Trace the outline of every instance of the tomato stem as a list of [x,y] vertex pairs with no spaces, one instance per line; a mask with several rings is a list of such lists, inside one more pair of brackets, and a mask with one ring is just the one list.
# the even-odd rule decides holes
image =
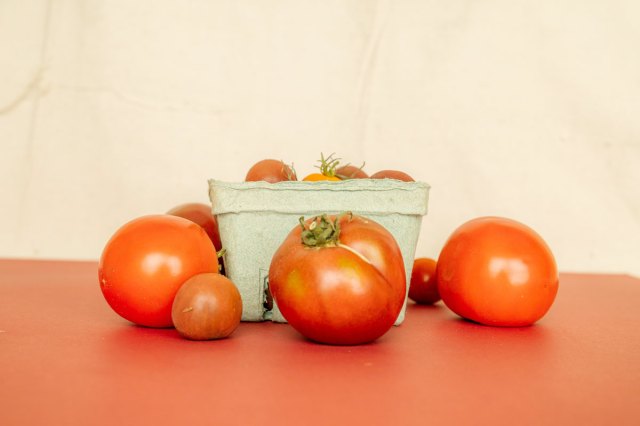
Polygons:
[[349,215],[349,221],[353,216],[352,212],[346,212],[335,216],[332,221],[327,214],[313,217],[308,225],[306,224],[303,216],[299,218],[300,225],[302,229],[301,238],[302,244],[307,247],[312,247],[316,248],[323,247],[334,247],[340,245],[339,237],[340,235],[340,220],[344,215]]
[[299,220],[302,228],[301,239],[303,244],[307,247],[317,247],[335,246],[339,244],[339,236],[340,232],[339,217],[336,217],[332,222],[326,214],[314,217],[307,227],[303,216]]
[[322,175],[330,177],[336,177],[336,169],[340,163],[340,158],[334,158],[335,153],[330,154],[327,158],[324,157],[323,153],[321,153],[320,165],[314,167],[319,169]]

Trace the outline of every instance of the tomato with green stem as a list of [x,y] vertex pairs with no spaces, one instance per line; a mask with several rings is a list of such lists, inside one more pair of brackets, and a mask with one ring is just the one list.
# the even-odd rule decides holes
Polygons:
[[377,339],[391,328],[403,307],[406,293],[405,271],[401,252],[393,236],[381,225],[369,219],[349,214],[337,216],[322,215],[303,222],[292,230],[273,256],[269,272],[269,287],[277,306],[284,317],[298,332],[312,340],[323,343],[345,345],[361,344]]
[[318,173],[313,173],[306,176],[303,181],[338,181],[342,180],[336,175],[336,169],[340,162],[340,158],[334,158],[334,152],[326,158],[321,152],[321,158],[319,161],[320,165],[316,166],[320,172]]

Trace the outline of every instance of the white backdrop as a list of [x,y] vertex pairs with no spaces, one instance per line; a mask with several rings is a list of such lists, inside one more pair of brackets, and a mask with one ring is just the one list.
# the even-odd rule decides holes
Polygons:
[[563,271],[640,273],[640,3],[633,1],[399,1],[210,1],[2,0],[0,10],[0,257],[97,259],[105,242],[119,225],[139,215],[162,212],[185,201],[207,202],[207,178],[241,181],[250,165],[261,158],[275,158],[295,163],[300,176],[311,172],[320,152],[335,153],[354,164],[366,160],[369,173],[384,168],[400,169],[432,185],[429,214],[424,219],[417,254],[435,257],[451,231],[461,223],[479,215],[501,215],[520,220],[537,230],[549,243]]

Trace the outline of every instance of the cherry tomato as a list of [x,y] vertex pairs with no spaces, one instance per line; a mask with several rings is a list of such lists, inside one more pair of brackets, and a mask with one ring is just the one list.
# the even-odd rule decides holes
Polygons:
[[201,226],[205,231],[218,251],[222,249],[220,238],[217,219],[211,212],[211,207],[205,204],[199,203],[187,203],[175,207],[168,211],[167,214],[182,217],[191,221]]
[[495,217],[483,217],[466,222],[454,231],[444,246],[439,257],[436,269],[438,289],[444,303],[453,311],[464,318],[487,325],[504,326],[524,326],[532,324],[544,316],[554,301],[558,288],[558,275],[556,263],[552,253],[546,243],[535,231],[523,224],[510,219]]
[[245,181],[264,181],[274,183],[284,181],[293,181],[297,180],[295,171],[281,160],[265,159],[254,164],[250,169],[245,177]]
[[240,323],[242,311],[242,302],[240,294],[235,285],[227,278],[217,273],[203,273],[191,277],[181,286],[176,295],[172,307],[172,318],[174,326],[183,337],[193,340],[207,340],[225,338],[232,334]]
[[101,290],[108,304],[122,317],[136,324],[153,327],[168,327],[172,325],[171,308],[175,295],[181,285],[190,277],[196,274],[206,272],[217,272],[218,266],[215,248],[203,228],[189,220],[171,215],[153,215],[135,219],[122,226],[112,237],[105,246],[99,263],[98,276]]
[[412,271],[409,293],[408,294],[409,298],[420,304],[433,304],[441,299],[438,291],[436,277],[436,261],[429,258],[419,258],[415,259]]
[[407,182],[414,182],[414,179],[409,175],[401,171],[393,170],[383,170],[377,172],[370,176],[370,178],[375,179],[383,179],[387,178],[390,179],[394,179]]
[[269,287],[276,303],[285,319],[301,334],[314,341],[332,344],[352,345],[373,341],[388,331],[396,320],[404,303],[406,287],[403,259],[395,239],[385,228],[370,219],[346,214],[339,217],[325,215],[311,219],[293,229],[273,256],[269,273]]
[[368,178],[369,176],[362,168],[364,165],[360,167],[352,166],[354,165],[347,164],[336,169],[336,176],[343,180],[352,179],[359,179]]

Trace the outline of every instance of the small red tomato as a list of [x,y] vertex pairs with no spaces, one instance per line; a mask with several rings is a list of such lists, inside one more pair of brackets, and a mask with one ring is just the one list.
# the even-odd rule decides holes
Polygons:
[[523,224],[510,219],[495,217],[483,217],[466,222],[454,231],[443,247],[437,263],[436,273],[439,292],[445,305],[462,317],[485,325],[504,326],[526,326],[535,323],[548,311],[556,296],[559,281],[556,263],[552,253],[546,243],[535,231]]
[[181,285],[190,277],[196,274],[206,272],[217,272],[218,264],[216,252],[210,239],[202,227],[184,218],[168,215],[154,215],[137,218],[123,225],[106,244],[101,256],[98,271],[100,287],[105,298],[114,311],[124,318],[136,324],[152,327],[172,327],[171,308],[176,293]]
[[242,302],[241,297],[236,287],[228,278],[216,273],[205,273],[196,275],[187,280],[180,288],[177,293],[172,306],[172,318],[174,326],[183,337],[193,340],[208,340],[225,338],[232,334],[240,323],[242,311]]
[[420,304],[433,304],[441,299],[438,291],[436,277],[436,261],[429,258],[419,258],[415,259],[412,271],[409,293],[408,294],[409,298]]
[[363,171],[364,163],[362,167],[357,167],[353,165],[348,164],[337,168],[336,172],[336,176],[343,180],[354,179],[363,179],[369,177],[367,173]]
[[296,181],[297,177],[295,171],[281,160],[265,159],[254,164],[248,172],[245,178],[245,181],[264,181],[272,183],[275,183],[283,181]]
[[401,171],[393,170],[383,170],[377,172],[370,176],[370,178],[375,179],[394,179],[407,182],[414,182],[414,179],[409,175]]
[[167,214],[182,217],[191,221],[201,226],[205,231],[213,243],[217,251],[221,250],[221,244],[217,220],[217,218],[212,214],[210,206],[200,203],[187,203],[175,207],[168,211]]

